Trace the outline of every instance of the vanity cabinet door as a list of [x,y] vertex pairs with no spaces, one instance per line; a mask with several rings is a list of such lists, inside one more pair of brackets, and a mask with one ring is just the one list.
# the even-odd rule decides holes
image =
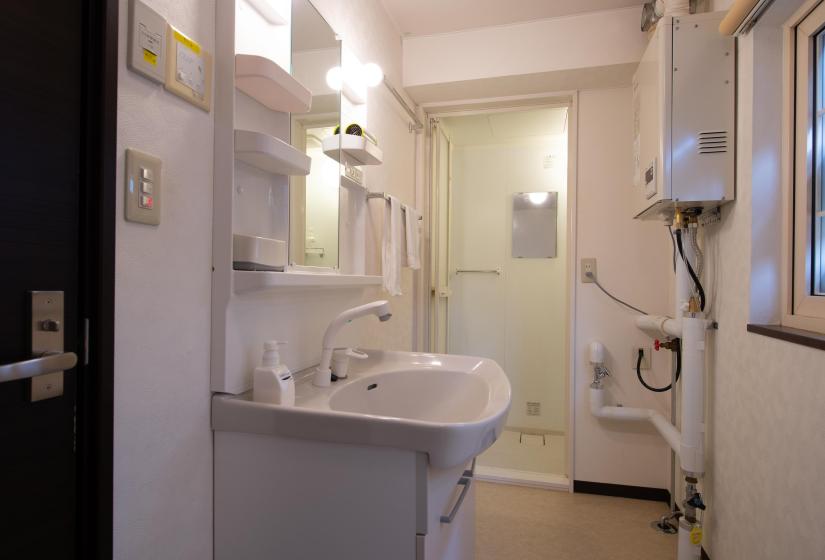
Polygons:
[[475,482],[472,463],[460,468],[443,470],[431,470],[428,474],[428,506],[427,533],[424,539],[424,551],[423,558],[427,560],[474,560],[475,528]]

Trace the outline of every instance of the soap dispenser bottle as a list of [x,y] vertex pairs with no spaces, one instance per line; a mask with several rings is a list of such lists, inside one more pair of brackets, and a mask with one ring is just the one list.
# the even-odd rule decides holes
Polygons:
[[269,341],[264,344],[264,351],[261,365],[254,370],[253,381],[253,401],[262,402],[287,406],[295,405],[295,391],[294,380],[288,368],[280,362],[279,347],[285,343],[277,341]]

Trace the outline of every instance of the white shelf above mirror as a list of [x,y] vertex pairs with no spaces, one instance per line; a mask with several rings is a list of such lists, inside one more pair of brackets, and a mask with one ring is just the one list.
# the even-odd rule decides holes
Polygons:
[[383,151],[376,145],[363,136],[358,136],[347,134],[330,136],[323,139],[323,150],[326,155],[339,162],[355,166],[372,165],[378,165],[382,163],[383,159]]
[[312,102],[312,93],[288,72],[272,60],[262,56],[247,54],[235,54],[235,87],[245,93],[266,107],[275,111],[295,113],[305,113],[310,111]]
[[233,291],[237,294],[260,292],[280,288],[310,288],[375,286],[382,284],[382,276],[334,274],[336,273],[323,274],[301,271],[272,272],[262,271],[250,271],[234,270],[233,275]]
[[304,176],[310,174],[311,158],[307,155],[284,141],[266,134],[253,131],[236,129],[234,135],[235,155],[236,159],[262,170],[279,175],[294,176]]

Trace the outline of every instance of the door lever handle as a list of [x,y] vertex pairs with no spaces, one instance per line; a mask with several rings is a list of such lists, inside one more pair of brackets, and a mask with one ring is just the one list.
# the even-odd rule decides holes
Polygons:
[[48,374],[72,369],[77,363],[77,355],[73,352],[61,352],[57,353],[48,353],[43,356],[26,360],[3,365],[0,365],[0,383],[10,381],[31,378]]

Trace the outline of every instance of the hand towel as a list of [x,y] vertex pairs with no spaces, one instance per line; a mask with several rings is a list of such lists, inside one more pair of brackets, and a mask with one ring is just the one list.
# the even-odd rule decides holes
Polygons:
[[421,266],[420,261],[420,215],[418,211],[408,206],[405,213],[406,235],[406,266],[414,270],[418,270]]
[[402,203],[396,198],[391,195],[385,205],[382,248],[382,263],[383,287],[390,295],[397,296],[402,294],[401,287],[402,245],[403,224],[402,219]]

